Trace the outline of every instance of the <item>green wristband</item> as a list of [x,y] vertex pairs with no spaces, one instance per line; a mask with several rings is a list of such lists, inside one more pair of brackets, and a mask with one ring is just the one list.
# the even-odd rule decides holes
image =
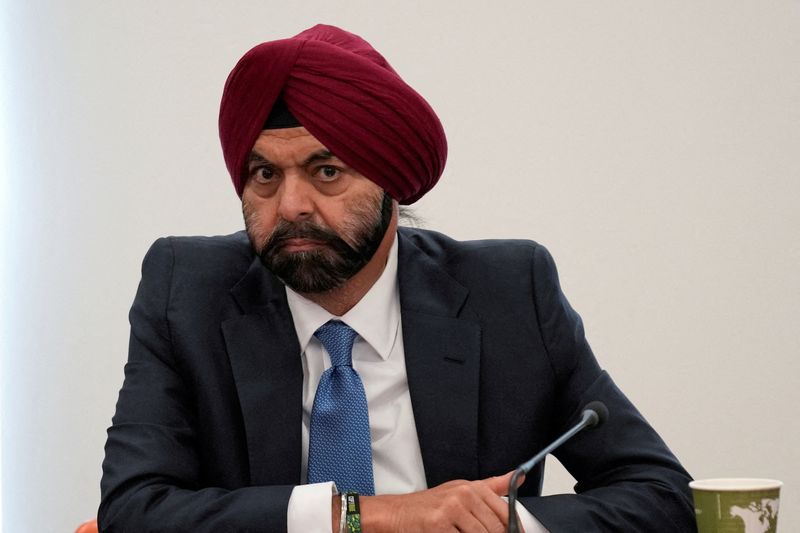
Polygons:
[[348,492],[346,495],[346,520],[348,533],[361,533],[361,523],[359,501],[359,493]]

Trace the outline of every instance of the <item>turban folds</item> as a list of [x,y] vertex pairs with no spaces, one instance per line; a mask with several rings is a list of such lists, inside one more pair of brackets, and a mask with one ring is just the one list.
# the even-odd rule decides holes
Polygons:
[[219,131],[225,161],[238,195],[241,196],[247,176],[245,167],[248,157],[276,100],[280,96],[300,123],[336,156],[382,188],[402,204],[412,204],[434,186],[444,169],[447,151],[446,138],[439,119],[425,100],[401,79],[384,58],[360,37],[332,26],[317,25],[291,38],[263,43],[253,48],[242,57],[228,77],[222,96],[219,120]]

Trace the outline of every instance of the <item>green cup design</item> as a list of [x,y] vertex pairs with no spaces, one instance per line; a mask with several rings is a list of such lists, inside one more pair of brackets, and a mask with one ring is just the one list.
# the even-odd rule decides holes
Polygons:
[[694,481],[689,484],[693,492],[696,519],[699,533],[776,533],[779,503],[779,494],[782,482],[769,479],[739,478],[723,478]]

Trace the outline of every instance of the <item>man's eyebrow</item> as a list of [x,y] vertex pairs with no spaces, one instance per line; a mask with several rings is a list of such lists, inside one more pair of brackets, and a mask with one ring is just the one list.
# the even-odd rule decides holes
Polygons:
[[323,149],[312,154],[304,161],[303,166],[307,166],[315,162],[324,161],[336,158],[336,157],[333,153],[326,149]]
[[249,154],[247,162],[250,163],[263,163],[271,165],[272,163],[267,159],[260,154],[253,150]]
[[[335,155],[327,149],[323,149],[313,153],[304,160],[302,166],[307,166],[315,162],[326,161],[332,159],[337,159]],[[249,153],[247,164],[256,163],[272,165],[274,164],[263,156],[254,150]]]

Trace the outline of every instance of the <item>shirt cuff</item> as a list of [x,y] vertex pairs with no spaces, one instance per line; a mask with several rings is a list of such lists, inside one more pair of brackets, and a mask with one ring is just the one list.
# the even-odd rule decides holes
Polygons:
[[289,499],[287,515],[287,533],[332,533],[331,497],[338,493],[335,484],[331,482],[326,482],[295,486]]

